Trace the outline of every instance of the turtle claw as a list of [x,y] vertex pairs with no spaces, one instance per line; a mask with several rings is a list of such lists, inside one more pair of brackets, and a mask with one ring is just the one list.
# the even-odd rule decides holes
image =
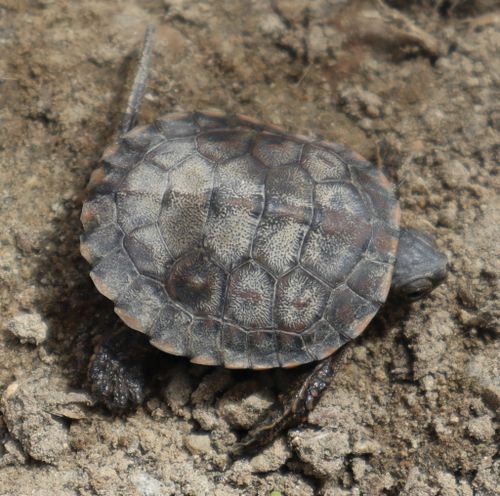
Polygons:
[[253,429],[241,440],[233,445],[230,451],[230,455],[237,457],[246,455],[256,451],[257,449],[269,444],[283,431],[288,428],[301,422],[302,419],[297,418],[290,412],[286,411],[276,418],[270,419],[262,425]]

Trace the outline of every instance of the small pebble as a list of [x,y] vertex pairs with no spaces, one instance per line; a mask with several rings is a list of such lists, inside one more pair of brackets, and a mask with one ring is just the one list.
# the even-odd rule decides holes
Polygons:
[[15,316],[8,322],[6,327],[8,331],[19,339],[21,343],[31,343],[37,345],[41,344],[47,339],[48,327],[39,313],[22,313]]
[[457,160],[451,160],[445,161],[440,165],[441,178],[442,177],[444,183],[451,189],[464,188],[468,186],[470,182],[470,174],[468,168],[461,162]]
[[310,467],[312,473],[316,476],[321,478],[338,476],[345,468],[346,457],[351,451],[349,440],[349,436],[347,432],[327,431],[317,432],[309,430],[304,430],[301,434],[297,436],[292,440],[292,444],[299,458]]
[[171,482],[167,485],[146,472],[137,471],[131,475],[131,481],[137,490],[139,495],[144,496],[166,496],[175,494],[175,485]]
[[272,472],[281,468],[291,456],[291,451],[287,444],[283,438],[279,438],[270,445],[271,446],[266,447],[258,454],[251,459],[250,464],[252,471],[258,473]]
[[[225,394],[220,403],[218,409],[221,414],[233,428],[242,429],[249,429],[253,427],[265,413],[274,403],[275,399],[272,393],[266,390],[262,391],[254,392],[245,397],[241,397],[240,393],[242,389],[239,384]],[[241,386],[246,386],[250,389],[247,383],[242,383]]]
[[471,437],[479,441],[484,442],[491,440],[495,434],[495,429],[489,416],[483,414],[483,416],[476,418],[471,419],[468,423],[467,429]]
[[189,451],[194,455],[207,453],[211,451],[211,445],[210,436],[207,434],[190,434],[185,439],[185,444]]

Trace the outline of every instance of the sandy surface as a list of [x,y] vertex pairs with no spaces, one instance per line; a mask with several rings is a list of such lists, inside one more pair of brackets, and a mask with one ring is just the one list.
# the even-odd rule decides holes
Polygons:
[[[500,13],[491,1],[392,1],[393,11],[373,2],[275,0],[231,1],[146,0],[68,2],[61,0],[0,0],[0,310],[2,315],[0,341],[0,495],[314,495],[494,495],[500,486],[494,415],[500,404],[498,325],[499,224],[498,165],[500,152],[499,63],[498,57]],[[359,339],[339,376],[306,425],[292,430],[256,456],[229,463],[227,449],[292,380],[293,372],[243,374],[195,366],[178,359],[158,374],[158,386],[142,409],[124,418],[113,418],[84,391],[82,370],[91,348],[86,337],[117,322],[110,305],[93,287],[78,249],[80,194],[118,122],[126,77],[148,20],[158,25],[152,78],[141,115],[142,123],[163,112],[213,107],[242,112],[302,134],[312,133],[343,143],[370,158],[382,157],[389,175],[399,184],[404,222],[434,235],[452,263],[448,283],[411,308],[387,307]]]

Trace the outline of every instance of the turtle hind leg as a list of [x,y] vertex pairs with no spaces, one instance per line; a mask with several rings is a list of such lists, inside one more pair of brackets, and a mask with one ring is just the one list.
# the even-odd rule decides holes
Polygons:
[[312,411],[319,401],[323,393],[328,387],[334,378],[342,363],[349,345],[344,345],[340,350],[320,362],[304,377],[300,386],[296,392],[284,402],[283,406],[277,411],[272,409],[267,419],[260,425],[253,429],[239,442],[231,450],[231,455],[240,456],[253,451],[271,442],[283,431],[306,420],[308,413]]
[[87,372],[92,391],[99,401],[105,404],[108,409],[114,413],[122,413],[133,409],[143,403],[146,395],[146,363],[150,362],[147,358],[152,351],[147,339],[144,335],[126,328],[120,328],[103,337],[97,345],[91,358]]
[[149,73],[153,49],[153,42],[154,28],[152,24],[149,24],[146,29],[141,55],[130,94],[120,130],[120,135],[126,134],[135,126],[139,110],[144,96]]

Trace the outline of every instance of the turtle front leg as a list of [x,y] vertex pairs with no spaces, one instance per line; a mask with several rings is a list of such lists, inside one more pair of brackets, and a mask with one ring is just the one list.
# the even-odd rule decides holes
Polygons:
[[284,430],[305,421],[309,412],[313,410],[319,401],[323,393],[332,382],[342,363],[349,345],[347,344],[331,356],[318,363],[304,378],[300,387],[283,406],[278,412],[272,411],[263,423],[250,431],[240,442],[233,446],[231,453],[236,456],[243,455],[269,443],[274,439]]
[[102,338],[95,348],[88,367],[88,379],[91,385],[91,389],[99,401],[103,402],[112,413],[121,413],[135,408],[143,402],[146,394],[146,382],[145,365],[148,361],[146,356],[151,353],[151,348],[146,337],[138,332],[125,328],[121,328],[111,332]]

